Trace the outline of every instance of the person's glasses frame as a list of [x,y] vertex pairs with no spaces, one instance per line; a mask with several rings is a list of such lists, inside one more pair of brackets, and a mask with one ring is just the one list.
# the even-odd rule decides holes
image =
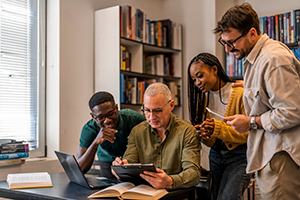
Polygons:
[[94,118],[95,119],[100,122],[105,120],[107,118],[111,119],[115,119],[116,117],[117,110],[115,109],[113,110],[108,113],[104,115],[97,116],[93,114]]
[[141,110],[144,114],[145,115],[150,115],[151,112],[153,115],[157,115],[156,116],[161,114],[167,106],[168,104],[169,106],[169,103],[173,100],[169,100],[166,104],[162,109],[153,109],[152,111],[148,109],[145,109],[143,104]]
[[229,48],[234,49],[235,47],[234,48],[234,43],[247,34],[245,33],[244,33],[239,36],[239,37],[232,41],[226,41],[224,40],[220,37],[218,40],[218,42],[224,46],[224,48],[226,44]]

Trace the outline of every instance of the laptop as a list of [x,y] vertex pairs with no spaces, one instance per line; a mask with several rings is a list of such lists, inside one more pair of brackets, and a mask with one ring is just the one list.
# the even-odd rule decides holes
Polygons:
[[103,177],[95,178],[97,177],[85,177],[81,170],[79,165],[74,155],[58,151],[54,151],[60,162],[62,166],[70,181],[86,188],[91,189],[101,189],[115,184],[119,182]]

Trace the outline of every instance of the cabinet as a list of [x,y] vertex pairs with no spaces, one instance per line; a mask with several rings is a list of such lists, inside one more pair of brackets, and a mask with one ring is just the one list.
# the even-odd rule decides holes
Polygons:
[[[140,112],[141,103],[125,103],[121,101],[122,96],[121,92],[128,86],[123,84],[123,78],[136,78],[140,80],[162,82],[168,84],[170,83],[178,85],[179,89],[178,91],[179,103],[175,106],[174,113],[178,117],[183,118],[182,77],[182,52],[180,49],[176,49],[161,47],[121,37],[120,31],[120,20],[121,20],[120,5],[95,11],[95,89],[96,92],[101,90],[108,91],[113,94],[114,98],[120,109],[129,108]],[[148,74],[143,73],[144,71],[144,57],[147,55],[152,55],[157,54],[172,55],[173,65],[173,75],[169,76]],[[131,66],[130,71],[121,70],[121,46],[124,46],[131,54]]]

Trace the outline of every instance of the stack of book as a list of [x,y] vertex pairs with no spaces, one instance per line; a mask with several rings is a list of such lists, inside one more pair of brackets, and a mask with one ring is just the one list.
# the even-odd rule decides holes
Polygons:
[[5,142],[1,142],[1,141],[5,141],[0,139],[0,167],[3,166],[15,165],[22,164],[25,162],[25,158],[29,156],[29,144],[12,140],[6,140]]

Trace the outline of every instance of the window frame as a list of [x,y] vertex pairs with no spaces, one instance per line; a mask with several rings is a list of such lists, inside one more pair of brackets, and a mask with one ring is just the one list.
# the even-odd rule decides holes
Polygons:
[[45,157],[46,155],[46,108],[46,54],[46,0],[37,0],[39,3],[39,50],[39,64],[38,62],[39,68],[39,103],[38,107],[39,112],[38,121],[39,121],[38,128],[38,135],[36,136],[37,140],[37,148],[33,150],[30,150],[29,155],[31,157]]

